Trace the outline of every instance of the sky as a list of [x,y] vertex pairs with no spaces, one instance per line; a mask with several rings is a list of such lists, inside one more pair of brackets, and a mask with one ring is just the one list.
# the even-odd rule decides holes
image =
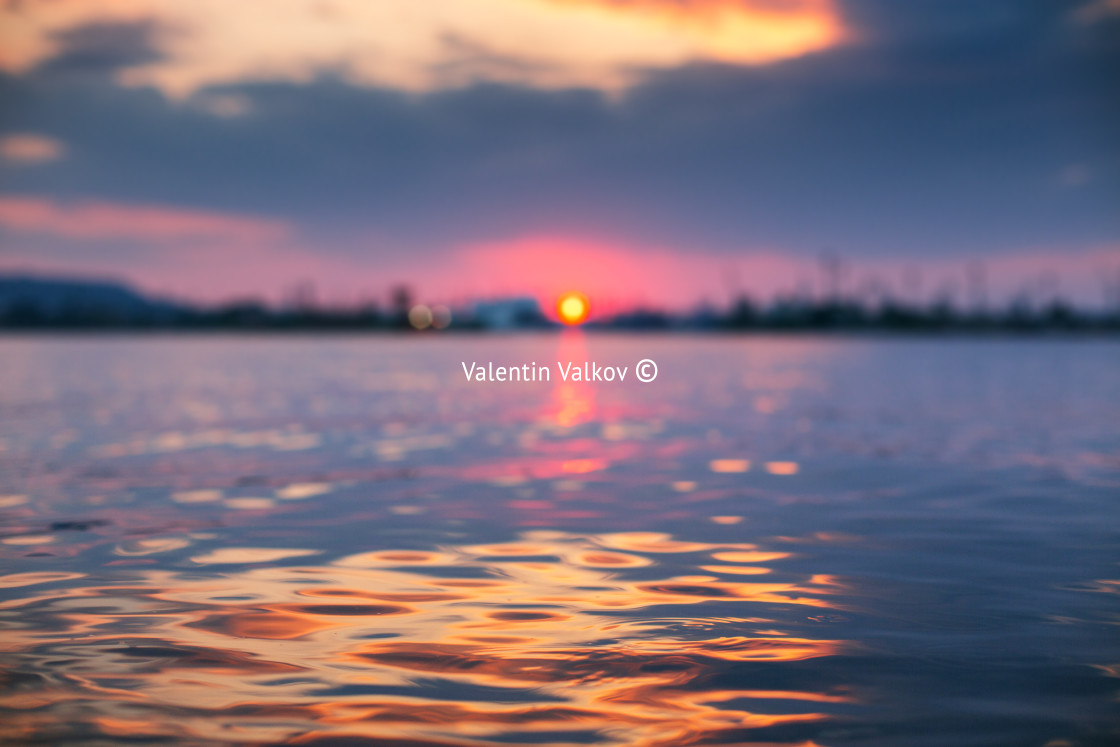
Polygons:
[[984,0],[293,0],[233,4],[224,0],[0,0],[0,270],[121,278],[149,292],[208,302],[257,297],[277,302],[310,285],[323,302],[345,304],[384,299],[393,284],[408,283],[422,300],[451,303],[507,295],[533,295],[545,302],[568,289],[586,292],[599,309],[720,304],[743,292],[764,300],[789,292],[822,292],[821,256],[841,257],[843,292],[967,300],[968,278],[982,269],[993,299],[1023,292],[1097,304],[1120,274],[1120,0]]

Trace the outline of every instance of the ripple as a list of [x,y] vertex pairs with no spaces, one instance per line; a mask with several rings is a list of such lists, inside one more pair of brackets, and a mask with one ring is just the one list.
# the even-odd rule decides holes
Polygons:
[[235,564],[265,563],[317,554],[321,551],[306,549],[267,548],[247,548],[220,548],[207,553],[190,557],[192,561],[199,564]]
[[302,605],[289,608],[294,611],[311,615],[330,616],[376,616],[402,614],[407,614],[413,611],[410,607],[391,605],[347,604],[333,605],[320,604],[316,605]]
[[36,535],[21,535],[6,537],[1,540],[3,544],[15,546],[27,546],[49,544],[55,542],[56,539],[54,535],[34,534]]
[[[64,661],[71,678],[65,687],[42,687],[0,702],[22,708],[18,719],[25,729],[47,729],[43,714],[78,703],[99,703],[101,713],[129,713],[136,707],[193,714],[172,730],[140,718],[134,727],[147,738],[189,735],[192,740],[283,741],[301,733],[341,739],[415,740],[420,723],[433,744],[458,745],[468,733],[475,742],[567,734],[574,724],[600,744],[661,745],[723,740],[724,730],[830,718],[818,709],[841,696],[818,687],[780,691],[789,702],[814,706],[769,716],[752,711],[749,703],[779,696],[767,691],[707,687],[704,679],[728,666],[781,666],[842,653],[845,642],[777,631],[774,613],[791,606],[827,607],[826,588],[809,578],[755,585],[694,574],[716,552],[751,552],[780,561],[786,554],[682,540],[655,532],[587,536],[536,530],[511,541],[478,545],[445,545],[437,551],[386,548],[315,565],[273,566],[271,562],[308,557],[311,550],[256,547],[220,548],[191,557],[195,563],[227,566],[220,575],[152,569],[132,569],[133,582],[38,596],[33,600],[38,626],[8,630],[10,644],[25,660]],[[122,544],[133,554],[171,550],[174,537]],[[96,730],[110,740],[123,736],[126,720],[107,725],[98,717]],[[24,574],[7,579],[42,584],[68,577]],[[695,608],[688,618],[658,614],[683,603]],[[443,575],[451,568],[481,574],[474,579]],[[659,569],[659,558],[674,558],[675,574]],[[752,629],[751,634],[728,635],[730,628]],[[736,608],[762,614],[728,616]]]
[[0,588],[12,588],[85,578],[86,574],[69,572],[53,572],[45,571],[39,572],[16,573],[0,576]]
[[190,540],[183,538],[151,538],[147,539],[135,540],[121,543],[114,548],[114,554],[126,556],[141,556],[173,551],[187,547],[191,544]]
[[333,487],[327,483],[296,483],[287,486],[276,491],[276,497],[285,500],[300,500],[324,494],[330,492]]

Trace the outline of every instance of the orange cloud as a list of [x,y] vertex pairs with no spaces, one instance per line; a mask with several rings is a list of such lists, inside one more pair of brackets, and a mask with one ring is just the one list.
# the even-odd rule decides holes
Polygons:
[[17,133],[0,138],[0,158],[12,162],[28,164],[35,164],[47,162],[59,159],[65,154],[65,146],[61,141],[42,135],[34,133]]
[[765,64],[826,49],[844,41],[848,35],[835,0],[705,0],[685,3],[672,0],[449,0],[406,3],[395,0],[270,0],[268,13],[262,14],[256,4],[211,0],[105,0],[30,0],[0,5],[0,70],[23,73],[59,53],[59,33],[83,24],[152,22],[154,28],[177,30],[153,40],[163,58],[133,65],[119,72],[119,81],[131,85],[153,85],[172,97],[185,98],[208,86],[264,79],[306,82],[322,71],[337,72],[357,84],[423,91],[491,81],[547,88],[592,87],[616,93],[635,81],[643,70],[671,68],[703,59],[739,64]]
[[0,226],[13,231],[45,234],[72,239],[120,239],[161,242],[192,239],[225,240],[240,242],[261,242],[283,238],[288,232],[288,227],[283,222],[213,212],[98,202],[86,202],[73,205],[62,205],[46,199],[26,197],[0,197]]
[[687,3],[676,0],[552,0],[571,5],[595,6],[608,13],[637,22],[670,29],[695,43],[699,56],[726,62],[749,64],[766,63],[819,51],[842,42],[848,36],[833,0],[693,0]]

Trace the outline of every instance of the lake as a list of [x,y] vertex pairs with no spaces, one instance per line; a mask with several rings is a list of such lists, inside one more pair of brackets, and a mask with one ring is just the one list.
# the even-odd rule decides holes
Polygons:
[[[11,337],[0,340],[0,640],[3,652],[0,739],[13,743],[368,744],[426,747],[457,745],[1111,745],[1120,741],[1120,345],[1112,340],[777,338],[595,335],[577,332],[525,336]],[[549,368],[549,381],[477,381],[463,374],[472,363]],[[622,381],[563,381],[558,362],[629,368]],[[656,361],[656,380],[636,380],[642,359]]]

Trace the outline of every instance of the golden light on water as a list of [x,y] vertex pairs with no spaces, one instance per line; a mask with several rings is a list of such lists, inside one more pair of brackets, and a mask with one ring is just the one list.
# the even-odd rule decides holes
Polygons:
[[789,461],[771,461],[766,463],[766,469],[768,473],[775,475],[780,475],[785,476],[794,475],[798,473],[800,469],[799,465],[795,462]]
[[[312,551],[259,547],[212,547],[191,557],[191,563],[223,566],[220,576],[145,568],[126,584],[86,587],[76,596],[50,586],[81,574],[18,574],[0,578],[0,586],[42,588],[24,595],[45,614],[45,625],[10,629],[7,646],[53,656],[82,654],[86,668],[75,689],[6,693],[0,700],[16,714],[7,732],[27,734],[47,728],[49,707],[98,702],[106,709],[97,726],[108,735],[166,736],[168,728],[132,706],[132,691],[106,688],[124,675],[144,685],[144,703],[191,708],[191,715],[175,727],[195,737],[221,741],[279,742],[292,736],[291,719],[313,724],[320,738],[409,740],[420,722],[439,744],[462,745],[500,737],[514,727],[525,735],[569,730],[573,721],[601,733],[600,744],[653,747],[717,741],[731,728],[764,728],[829,718],[816,703],[852,702],[845,689],[828,686],[763,690],[733,687],[697,690],[712,668],[745,661],[757,668],[834,656],[844,651],[845,641],[781,626],[781,610],[794,608],[800,618],[834,608],[835,581],[781,567],[790,554],[739,542],[702,542],[649,531],[590,534],[546,530],[525,532],[512,541],[445,545],[438,551],[388,548],[286,567],[276,560],[312,556]],[[494,699],[485,706],[423,682],[478,689]],[[780,714],[750,702],[758,698],[784,701]],[[124,634],[108,626],[143,620]]]
[[750,460],[742,459],[716,459],[710,461],[709,466],[712,472],[719,473],[743,473],[749,471],[751,464]]

